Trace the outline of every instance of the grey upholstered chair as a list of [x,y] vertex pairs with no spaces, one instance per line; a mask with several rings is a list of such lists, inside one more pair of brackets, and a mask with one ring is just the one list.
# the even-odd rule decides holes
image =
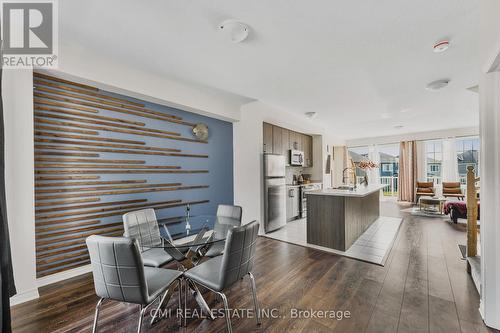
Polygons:
[[123,215],[124,230],[125,230],[124,236],[127,237],[137,239],[143,260],[145,266],[155,267],[159,267],[173,260],[174,259],[161,248],[162,241],[157,220],[154,209],[150,208],[146,209],[130,212]]
[[229,307],[227,299],[223,292],[237,281],[244,277],[245,275],[249,275],[251,285],[256,316],[258,325],[261,323],[258,302],[256,292],[255,280],[251,272],[252,268],[255,245],[258,233],[259,225],[258,221],[254,221],[249,224],[231,229],[228,233],[225,246],[224,254],[206,261],[185,272],[185,278],[203,286],[216,293],[221,297],[225,307],[227,328],[230,333],[232,332]]
[[[180,280],[182,276],[181,271],[160,268],[144,267],[137,240],[124,237],[109,237],[94,235],[85,239],[89,251],[96,295],[101,299],[97,302],[93,328],[93,332],[96,332],[100,306],[104,300],[113,300],[141,305],[137,332],[141,332],[142,320],[146,309],[156,300],[160,297],[159,310],[169,294],[169,287],[177,280],[181,291]],[[179,302],[182,297],[179,292]],[[156,310],[154,317],[158,314]]]
[[[242,206],[222,205],[218,205],[217,213],[217,217],[226,217],[234,219],[239,222],[236,226],[240,226],[242,219]],[[215,242],[206,253],[205,256],[210,257],[215,257],[223,254],[225,242]]]

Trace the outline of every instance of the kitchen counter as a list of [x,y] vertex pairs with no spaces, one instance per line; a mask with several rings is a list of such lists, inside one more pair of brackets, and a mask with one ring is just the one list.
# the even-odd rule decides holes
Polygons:
[[334,189],[326,189],[307,192],[307,241],[308,243],[343,251],[347,251],[352,244],[358,239],[371,224],[379,218],[380,212],[380,190],[384,187],[381,185],[372,185],[366,186],[362,185],[357,188],[352,190]]
[[307,195],[324,195],[330,196],[353,197],[364,197],[381,190],[386,185],[372,185],[366,186],[362,185],[353,190],[339,189],[331,188],[308,192]]

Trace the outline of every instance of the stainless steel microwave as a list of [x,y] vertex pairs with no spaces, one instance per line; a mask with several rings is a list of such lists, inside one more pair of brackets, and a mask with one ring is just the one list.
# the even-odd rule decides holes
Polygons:
[[303,166],[304,164],[304,153],[303,151],[295,150],[290,150],[290,165],[295,166]]

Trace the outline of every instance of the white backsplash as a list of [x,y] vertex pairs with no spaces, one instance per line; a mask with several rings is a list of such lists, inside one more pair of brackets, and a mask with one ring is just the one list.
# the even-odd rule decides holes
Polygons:
[[301,167],[295,167],[287,166],[286,169],[286,184],[292,184],[293,182],[293,175],[297,175],[296,176],[298,179],[299,174],[303,173],[303,168]]

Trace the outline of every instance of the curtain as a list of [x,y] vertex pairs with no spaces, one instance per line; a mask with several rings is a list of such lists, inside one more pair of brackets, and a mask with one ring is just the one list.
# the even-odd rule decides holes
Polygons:
[[452,138],[443,140],[443,150],[442,173],[442,182],[459,182],[458,169],[458,163],[456,149],[456,142],[455,138]]
[[[378,185],[381,184],[380,175],[380,170],[379,168],[375,168],[373,169],[369,169],[367,172],[369,184],[374,184]],[[380,157],[379,150],[377,145],[371,145],[370,147],[369,145],[368,159],[375,163],[376,165],[380,167]]]
[[417,181],[422,182],[426,182],[427,180],[427,156],[426,145],[424,141],[417,141],[416,145],[417,153]]
[[417,172],[417,149],[415,141],[404,141],[400,143],[400,157],[399,166],[398,189],[398,201],[414,202],[415,200]]
[[[1,332],[7,333],[11,331],[10,304],[10,297],[16,293],[14,283],[12,266],[10,248],[9,234],[7,220],[5,190],[5,149],[3,112],[2,85],[2,69],[0,64],[0,285],[0,316]],[[0,58],[4,57],[0,49]]]

